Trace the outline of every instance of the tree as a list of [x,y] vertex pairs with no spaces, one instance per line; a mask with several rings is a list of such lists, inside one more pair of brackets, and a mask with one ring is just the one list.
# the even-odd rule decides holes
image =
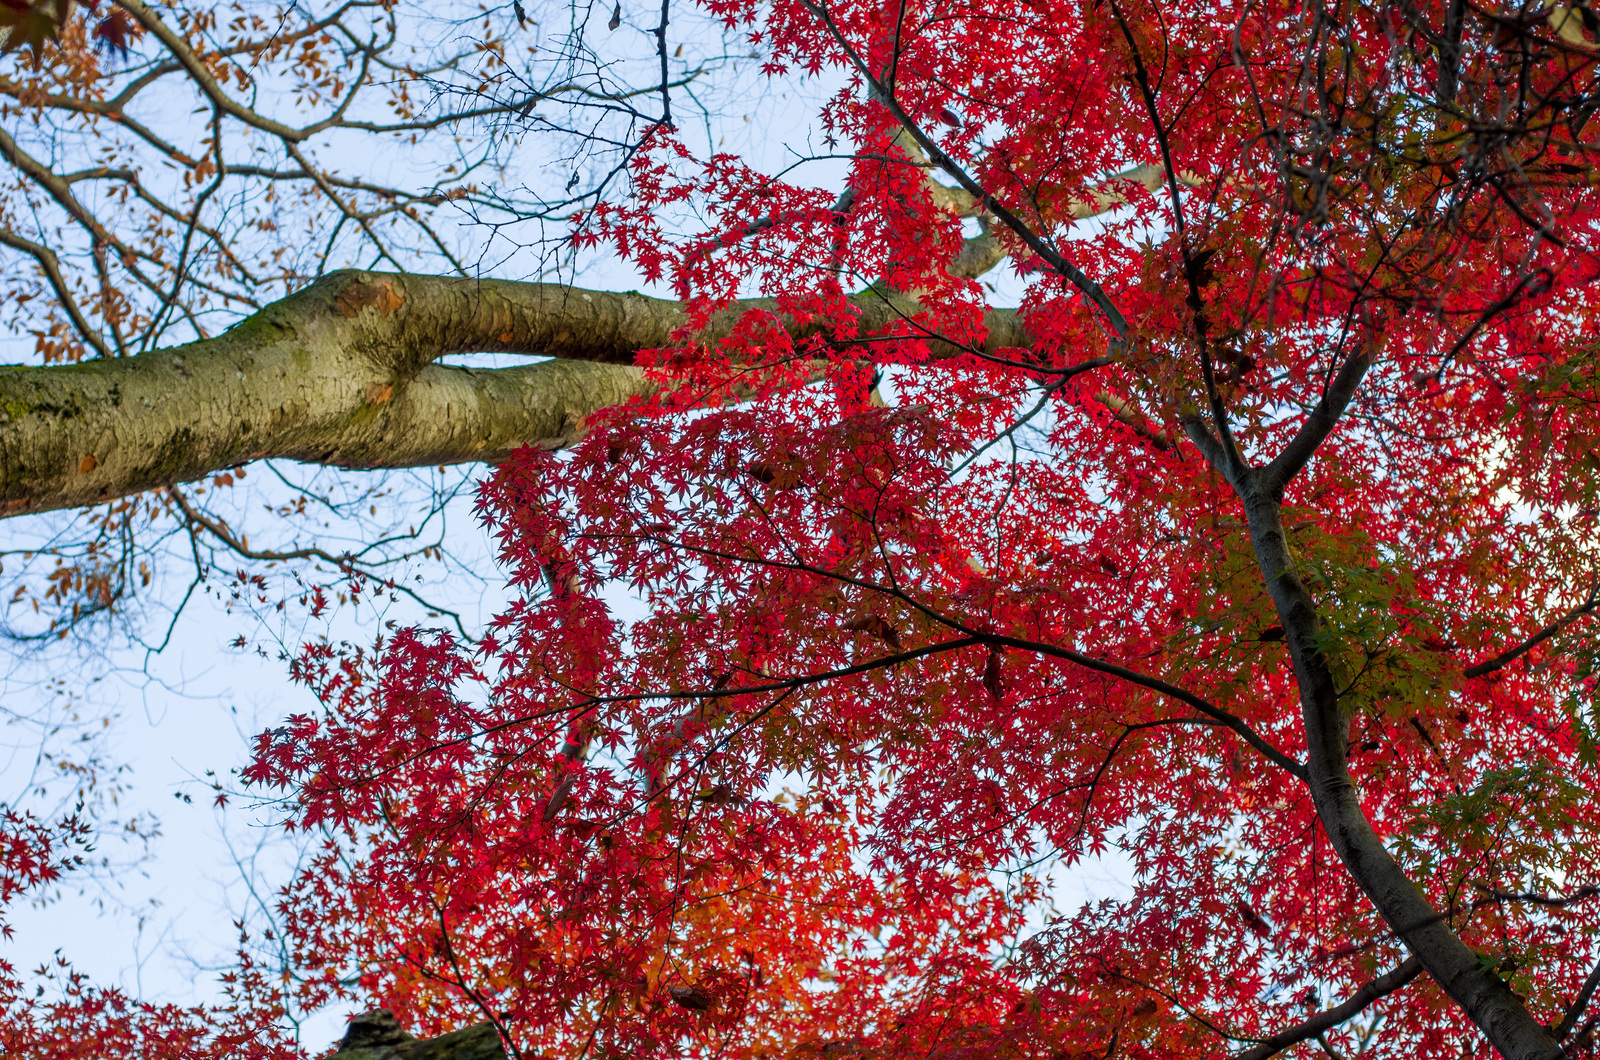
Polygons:
[[[1177,10],[1141,1],[706,4],[765,50],[767,74],[836,72],[846,83],[823,110],[829,148],[849,161],[843,187],[812,188],[693,142],[675,122],[669,7],[661,11],[649,108],[613,84],[615,165],[583,200],[457,197],[557,225],[570,250],[610,248],[676,300],[507,281],[389,272],[333,272],[213,336],[207,314],[239,299],[241,229],[217,235],[201,220],[208,179],[299,180],[378,248],[377,217],[414,224],[424,197],[299,165],[282,173],[221,160],[224,123],[237,122],[296,156],[312,128],[380,132],[523,120],[551,91],[474,85],[502,102],[377,124],[338,104],[322,125],[291,126],[237,103],[219,74],[232,55],[287,56],[321,86],[337,65],[297,56],[345,23],[308,20],[302,37],[213,44],[205,13],[165,15],[119,3],[201,93],[215,131],[187,165],[199,188],[157,233],[182,251],[141,251],[77,205],[72,180],[5,139],[7,160],[76,225],[86,280],[70,281],[42,236],[8,235],[55,298],[38,353],[76,363],[7,370],[0,458],[9,510],[37,512],[165,489],[157,511],[250,556],[249,543],[174,485],[275,455],[369,469],[485,459],[498,465],[480,499],[516,598],[481,639],[428,628],[396,629],[375,645],[309,644],[292,665],[321,704],[261,736],[248,780],[291,800],[291,826],[320,833],[324,853],[282,898],[303,1000],[357,988],[431,1033],[488,1018],[515,1055],[1251,1056],[1317,1048],[1337,1056],[1590,1056],[1599,970],[1594,612],[1600,364],[1593,340],[1597,20],[1586,6],[1208,4]],[[79,36],[50,51],[14,107],[56,108],[90,131],[109,115],[149,146],[166,142],[94,92],[102,72]],[[1117,849],[1132,862],[1130,895],[1056,913],[1045,871]],[[430,363],[464,349],[552,354],[554,362],[474,373]],[[1007,256],[1026,284],[1017,310],[992,308],[978,278]],[[227,1013],[257,1031],[281,1000],[256,971]],[[39,824],[18,818],[9,887],[34,882]],[[340,29],[360,71],[400,69],[360,35]],[[360,587],[375,585],[352,558],[323,554]],[[155,350],[177,315],[196,340]],[[507,68],[490,20],[478,53]],[[138,311],[113,270],[150,291]]]

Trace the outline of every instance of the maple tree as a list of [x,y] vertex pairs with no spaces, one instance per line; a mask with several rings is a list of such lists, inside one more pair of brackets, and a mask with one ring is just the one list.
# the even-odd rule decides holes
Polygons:
[[[715,3],[703,7],[765,49],[767,75],[840,77],[821,120],[849,175],[826,189],[732,154],[700,151],[674,120],[668,6],[653,31],[660,74],[604,182],[543,214],[573,250],[618,253],[670,300],[544,284],[393,273],[283,270],[279,285],[323,277],[213,337],[204,314],[229,299],[156,253],[195,293],[113,298],[109,239],[85,221],[99,328],[75,304],[54,252],[21,236],[60,323],[38,334],[39,367],[7,370],[0,484],[12,512],[110,502],[119,520],[167,518],[266,560],[176,485],[268,456],[372,469],[485,459],[498,465],[479,493],[514,598],[480,639],[430,628],[393,629],[377,645],[308,644],[292,667],[320,704],[262,735],[246,778],[324,846],[281,897],[296,979],[276,986],[248,962],[216,1012],[163,1013],[88,989],[46,1011],[7,978],[14,1052],[55,1055],[83,1020],[111,1054],[135,1028],[187,1050],[272,1049],[277,1008],[361,994],[429,1033],[487,1018],[515,1056],[1272,1056],[1591,1056],[1600,1019],[1600,808],[1596,788],[1600,355],[1594,341],[1598,18],[1584,5],[1205,3],[1176,10],[1142,0]],[[297,128],[246,115],[154,9],[124,4],[224,116],[293,145]],[[1130,893],[1075,910],[1053,907],[1050,875],[1113,851],[1130,861]],[[51,831],[21,816],[8,821],[4,889],[43,884]],[[106,56],[70,25],[36,69],[69,98]],[[539,366],[469,372],[432,363],[472,349],[553,355]],[[1016,309],[996,308],[979,277],[1009,257],[1023,287]],[[164,313],[193,314],[194,342],[158,351]],[[343,559],[340,576],[371,592],[382,579]],[[340,201],[307,163],[293,177]]]

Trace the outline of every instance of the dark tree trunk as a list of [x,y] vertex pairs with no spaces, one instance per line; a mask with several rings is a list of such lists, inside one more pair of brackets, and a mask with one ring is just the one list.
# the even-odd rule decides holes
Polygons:
[[333,1057],[337,1060],[505,1060],[506,1052],[492,1024],[483,1023],[431,1039],[418,1040],[402,1029],[393,1013],[387,1010],[379,1010],[355,1016]]

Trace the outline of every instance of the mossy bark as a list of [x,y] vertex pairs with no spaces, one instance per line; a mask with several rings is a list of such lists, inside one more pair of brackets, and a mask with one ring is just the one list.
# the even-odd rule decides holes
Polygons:
[[386,1009],[359,1015],[353,1019],[332,1060],[505,1060],[506,1054],[498,1034],[490,1023],[482,1023],[432,1039],[418,1040],[402,1030],[393,1014]]
[[[634,363],[638,350],[666,346],[688,319],[679,303],[632,294],[597,292],[556,285],[347,271],[334,274],[266,308],[217,337],[135,357],[47,367],[0,366],[0,515],[91,505],[263,458],[282,458],[349,468],[395,468],[501,460],[520,445],[555,447],[571,443],[595,412],[647,391],[650,385]],[[556,357],[554,361],[489,371],[433,364],[445,354],[482,351]],[[859,297],[860,325],[869,331],[917,308],[868,295]],[[989,348],[1025,342],[1015,313],[991,312]],[[774,307],[765,300],[749,300],[718,316],[698,338],[708,342],[726,336],[741,313]],[[791,325],[796,334],[821,331],[816,325]],[[961,352],[941,345],[936,356]]]

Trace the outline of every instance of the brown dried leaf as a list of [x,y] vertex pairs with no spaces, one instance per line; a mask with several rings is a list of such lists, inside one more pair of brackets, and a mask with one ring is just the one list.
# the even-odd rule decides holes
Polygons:
[[1267,937],[1271,935],[1271,927],[1253,908],[1248,902],[1241,899],[1234,902],[1234,909],[1249,930],[1261,937]]
[[875,615],[868,615],[843,624],[842,628],[849,631],[868,633],[881,639],[892,649],[897,652],[903,650],[902,643],[897,630],[882,617]]
[[668,987],[668,993],[672,1001],[681,1007],[695,1011],[705,1011],[712,1007],[715,999],[711,994],[697,987],[692,986],[674,985]]
[[982,680],[983,686],[996,701],[1003,699],[1004,691],[1001,657],[999,651],[991,651],[986,662]]
[[762,461],[752,464],[746,469],[747,473],[761,482],[778,490],[792,490],[798,488],[801,483],[800,470],[789,464]]

